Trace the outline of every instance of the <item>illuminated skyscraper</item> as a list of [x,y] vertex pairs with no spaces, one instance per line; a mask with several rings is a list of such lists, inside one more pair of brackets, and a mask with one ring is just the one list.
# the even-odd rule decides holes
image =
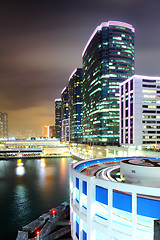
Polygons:
[[61,119],[67,119],[69,117],[68,102],[68,87],[66,87],[62,90],[61,95],[61,102],[62,100],[61,109]]
[[61,136],[62,141],[70,141],[70,122],[69,117],[68,100],[68,86],[64,88],[61,93],[61,98],[62,102],[61,107],[61,112],[62,128],[62,132]]
[[59,139],[61,139],[61,126],[62,128],[61,119],[61,99],[59,98],[60,99],[55,99],[55,137]]
[[51,138],[55,137],[55,126],[51,125],[47,125],[49,126],[46,126],[46,136],[47,138]]
[[155,147],[160,148],[160,77],[156,77],[137,75],[135,75],[123,82],[120,86],[120,145],[132,145],[136,147],[142,147],[146,148],[151,147]]
[[114,21],[107,22],[104,22],[99,26],[95,30],[88,42],[83,52],[83,68],[84,72],[83,81],[83,136],[84,142],[93,142],[97,144],[117,145],[119,141],[119,83],[123,81],[134,74],[134,34],[135,30],[130,24]]
[[68,87],[69,91],[69,107],[70,125],[70,141],[73,142],[81,143],[82,141],[82,74],[83,70],[80,68],[78,68],[74,70],[69,79]]
[[9,114],[0,112],[0,137],[3,138],[7,138],[8,136],[8,115]]

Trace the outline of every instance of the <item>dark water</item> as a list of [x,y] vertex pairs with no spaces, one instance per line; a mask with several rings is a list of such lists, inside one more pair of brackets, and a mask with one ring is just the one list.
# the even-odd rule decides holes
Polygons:
[[52,208],[58,206],[61,202],[65,201],[69,201],[69,166],[73,159],[71,158],[52,158],[48,159],[42,159],[22,160],[24,166],[18,167],[17,164],[17,160],[4,161],[0,161],[0,240],[12,240],[16,238],[18,229],[21,230],[21,227],[24,226],[41,215],[42,214]]

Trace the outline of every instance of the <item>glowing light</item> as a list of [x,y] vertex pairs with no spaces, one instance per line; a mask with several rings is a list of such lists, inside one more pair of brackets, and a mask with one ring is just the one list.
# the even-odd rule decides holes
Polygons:
[[18,159],[17,162],[17,166],[23,166],[23,164],[21,159]]
[[46,166],[45,159],[41,159],[41,164],[40,165],[41,167],[45,167]]
[[36,231],[37,236],[37,240],[39,240],[40,231],[38,231],[40,230]]
[[52,211],[53,216],[56,215],[56,210],[54,208]]
[[66,166],[67,168],[66,163],[66,158],[62,158],[60,164],[60,183],[64,186],[65,185],[66,175]]
[[23,176],[25,174],[25,170],[23,166],[20,166],[16,168],[16,175],[21,176]]
[[48,125],[44,127],[47,128],[47,138],[51,137],[50,136],[49,132],[51,132],[49,130],[50,126]]

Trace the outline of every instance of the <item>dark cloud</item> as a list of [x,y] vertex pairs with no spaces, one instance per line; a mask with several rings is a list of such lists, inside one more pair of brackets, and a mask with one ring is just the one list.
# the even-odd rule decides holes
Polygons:
[[160,75],[160,33],[159,29],[160,21],[160,4],[159,0],[85,0],[78,1],[72,0],[64,1],[66,0],[53,1],[49,0],[29,1],[16,0],[12,1],[2,1],[0,11],[0,25],[1,33],[0,56],[0,111],[5,111],[9,113],[9,129],[12,130],[32,128],[39,129],[42,124],[54,124],[54,99],[60,97],[61,90],[67,85],[68,79],[74,68],[81,67],[82,62],[81,55],[86,44],[90,36],[96,27],[104,21],[114,20],[127,22],[133,25],[136,29],[135,38],[135,53],[136,73],[154,75]]

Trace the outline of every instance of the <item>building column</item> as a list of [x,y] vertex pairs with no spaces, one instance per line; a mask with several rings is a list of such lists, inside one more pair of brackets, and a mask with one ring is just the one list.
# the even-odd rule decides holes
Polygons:
[[79,177],[79,212],[82,212],[82,203],[83,205],[82,200],[82,181]]
[[112,214],[113,200],[113,190],[110,186],[108,189],[108,238],[106,239],[110,240],[111,238],[112,223]]
[[79,220],[79,240],[83,240],[83,221],[80,217]]
[[73,224],[72,235],[73,240],[74,239],[78,238],[76,236],[76,214],[77,213],[73,212],[73,219],[72,226]]
[[94,179],[96,178],[92,177],[88,177],[87,182],[87,240],[95,240],[96,238],[95,229],[93,227],[93,221],[95,214],[95,209],[94,205],[95,201],[95,186]]
[[134,240],[136,239],[137,227],[137,194],[136,192],[132,192],[132,239]]

